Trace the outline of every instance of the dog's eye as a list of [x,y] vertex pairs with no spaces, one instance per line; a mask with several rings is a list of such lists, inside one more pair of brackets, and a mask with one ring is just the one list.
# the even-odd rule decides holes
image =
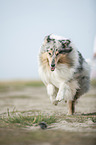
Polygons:
[[48,54],[51,55],[51,53]]

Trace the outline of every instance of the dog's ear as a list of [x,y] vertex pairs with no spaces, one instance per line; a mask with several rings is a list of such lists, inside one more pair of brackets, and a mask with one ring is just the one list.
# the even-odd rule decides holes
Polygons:
[[64,48],[68,47],[71,42],[68,38],[67,40],[62,41],[62,47]]
[[68,39],[64,40],[62,40],[61,44],[62,42],[62,48],[61,52],[64,53],[68,53],[72,51],[72,47],[71,47],[68,45],[72,42]]
[[72,42],[68,39],[67,38],[66,42],[68,45]]
[[51,40],[50,35],[48,35],[47,38],[47,39],[48,44]]
[[50,35],[47,35],[46,37],[45,35],[44,42],[48,42],[48,44],[51,40]]
[[43,45],[47,45],[45,44],[48,43],[50,40],[50,35],[46,36],[45,35]]

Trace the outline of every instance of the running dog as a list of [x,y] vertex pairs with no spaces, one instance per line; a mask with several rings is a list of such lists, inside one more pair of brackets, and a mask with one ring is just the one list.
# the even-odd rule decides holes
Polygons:
[[89,66],[82,56],[80,52],[76,49],[74,45],[71,41],[70,39],[64,38],[63,37],[52,34],[47,36],[46,36],[42,45],[40,49],[39,56],[39,73],[41,78],[47,89],[47,92],[50,98],[51,102],[55,105],[59,104],[57,103],[63,100],[68,103],[68,115],[72,115],[74,113],[75,109],[75,103],[78,98],[88,91],[90,82],[90,68]]

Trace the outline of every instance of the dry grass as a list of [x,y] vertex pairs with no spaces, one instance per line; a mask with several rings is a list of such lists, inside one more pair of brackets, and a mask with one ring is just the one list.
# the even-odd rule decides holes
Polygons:
[[10,109],[7,109],[7,113],[4,113],[0,118],[0,127],[6,127],[4,128],[8,127],[12,128],[17,127],[24,127],[33,126],[34,123],[36,126],[40,124],[39,123],[43,121],[44,122],[49,125],[56,122],[56,118],[55,115],[51,115],[47,114],[47,115],[39,113],[38,112],[37,110],[33,110],[33,112],[31,109],[31,115],[29,111],[25,112],[26,111],[21,112],[12,110],[14,111],[10,112],[9,110]]

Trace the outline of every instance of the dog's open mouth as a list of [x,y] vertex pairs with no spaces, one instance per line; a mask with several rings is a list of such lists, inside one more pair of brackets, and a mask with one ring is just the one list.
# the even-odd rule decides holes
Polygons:
[[51,71],[54,71],[55,69],[55,67],[51,67]]

